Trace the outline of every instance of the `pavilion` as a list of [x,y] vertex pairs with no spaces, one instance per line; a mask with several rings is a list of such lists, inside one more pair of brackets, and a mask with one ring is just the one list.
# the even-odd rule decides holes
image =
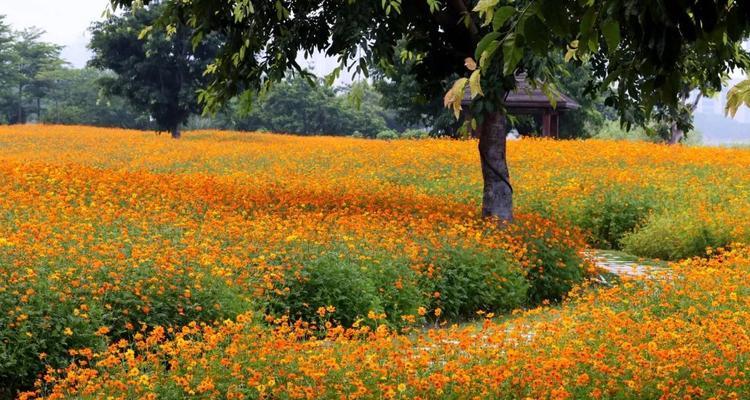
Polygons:
[[[558,93],[556,97],[556,105],[554,108],[548,96],[541,89],[532,87],[526,82],[525,75],[524,74],[516,76],[516,89],[506,95],[505,105],[508,113],[514,115],[531,115],[535,117],[541,117],[542,133],[542,137],[548,137],[559,138],[559,119],[560,113],[569,111],[579,109],[580,105],[570,97],[562,93]],[[471,103],[471,94],[468,88],[462,101],[462,106],[466,109]]]

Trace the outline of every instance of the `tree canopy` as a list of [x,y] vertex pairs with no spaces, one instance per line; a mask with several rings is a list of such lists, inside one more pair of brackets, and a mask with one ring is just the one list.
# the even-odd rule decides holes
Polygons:
[[29,28],[15,33],[3,21],[4,17],[0,15],[0,73],[0,119],[10,123],[24,123],[28,121],[30,115],[35,115],[37,121],[42,119],[42,99],[46,97],[52,89],[54,82],[53,76],[55,72],[61,69],[65,63],[60,57],[61,46],[44,42],[40,39],[44,32],[35,28]]
[[55,72],[52,76],[54,83],[46,98],[46,110],[41,121],[47,123],[103,126],[108,126],[135,129],[153,129],[149,114],[137,111],[121,96],[105,95],[102,91],[98,81],[112,79],[114,74],[110,71],[101,71],[91,68],[66,68]]
[[[395,47],[401,40],[411,53],[420,55],[423,61],[415,67],[424,88],[433,87],[452,73],[463,73],[464,58],[473,57],[479,68],[484,96],[489,101],[493,91],[513,84],[511,79],[496,79],[510,76],[521,68],[533,77],[554,79],[553,71],[560,66],[550,58],[559,51],[567,51],[567,59],[591,58],[598,85],[612,89],[608,103],[627,113],[649,110],[656,103],[676,105],[684,82],[696,80],[709,87],[720,87],[722,74],[744,65],[746,54],[736,45],[746,36],[750,12],[748,3],[725,0],[688,0],[678,3],[671,1],[627,0],[558,1],[554,0],[515,1],[487,0],[410,1],[388,0],[381,2],[347,0],[237,1],[224,3],[207,0],[166,1],[164,21],[184,21],[195,29],[195,38],[199,40],[212,32],[221,32],[226,38],[226,45],[209,69],[213,78],[203,98],[210,107],[248,89],[261,89],[266,82],[279,80],[291,69],[301,70],[297,56],[320,51],[367,74],[367,63],[393,65]],[[691,66],[691,51],[701,55],[703,62]],[[114,5],[133,6],[134,0],[112,0]]]
[[[373,91],[366,82],[357,83],[342,93],[338,93],[319,79],[310,81],[297,74],[275,85],[253,104],[249,112],[243,112],[242,106],[234,102],[228,113],[231,120],[225,125],[244,130],[270,130],[275,132],[292,133],[304,135],[351,135],[356,132],[368,137],[375,137],[379,132],[388,128],[386,111],[378,105],[379,94]],[[361,93],[358,106],[354,104],[353,93]]]
[[108,94],[124,96],[136,109],[146,112],[156,121],[157,129],[171,132],[174,137],[180,137],[180,127],[190,115],[199,111],[196,93],[197,89],[209,82],[203,73],[213,60],[220,43],[215,35],[207,35],[204,41],[192,41],[193,32],[183,25],[172,25],[166,29],[150,29],[161,14],[161,5],[155,4],[121,16],[116,15],[93,25],[90,47],[95,54],[88,65],[96,68],[113,71],[116,75],[103,78],[101,83]]

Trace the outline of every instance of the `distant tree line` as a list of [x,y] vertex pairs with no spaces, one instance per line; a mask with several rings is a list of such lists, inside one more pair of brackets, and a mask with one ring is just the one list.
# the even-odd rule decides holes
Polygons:
[[152,127],[149,116],[135,109],[124,99],[116,96],[108,97],[100,96],[101,87],[98,82],[113,75],[111,71],[102,71],[88,68],[80,69],[70,68],[60,55],[61,47],[41,40],[44,31],[32,28],[14,32],[4,20],[4,16],[0,15],[0,124],[21,124],[33,122],[72,124],[82,124],[147,129]]
[[[440,98],[424,98],[416,85],[415,64],[420,61],[405,57],[388,71],[372,69],[370,77],[342,87],[333,87],[311,74],[292,74],[269,88],[251,102],[236,98],[214,115],[202,117],[199,102],[202,88],[207,84],[204,74],[222,48],[223,38],[216,36],[193,45],[192,32],[182,25],[165,30],[151,27],[160,14],[160,3],[127,13],[115,15],[92,25],[90,48],[94,55],[85,68],[71,68],[60,56],[61,47],[41,40],[43,32],[33,28],[15,31],[0,19],[0,124],[40,123],[75,124],[166,131],[179,138],[181,129],[211,128],[288,133],[307,135],[353,135],[363,137],[421,137],[424,131],[433,136],[461,136],[468,133],[444,106]],[[585,83],[592,77],[588,65],[578,66],[561,62],[560,90],[576,99],[582,105],[581,109],[561,116],[560,136],[568,138],[596,136],[617,115],[604,104],[603,97],[587,93]],[[528,116],[515,116],[510,123],[524,135],[533,135],[540,130],[539,122]]]

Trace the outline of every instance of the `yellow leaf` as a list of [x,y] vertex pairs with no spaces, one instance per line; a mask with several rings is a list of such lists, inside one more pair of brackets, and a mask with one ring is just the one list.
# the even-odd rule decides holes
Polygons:
[[473,99],[480,95],[484,96],[481,86],[481,74],[480,70],[475,70],[472,74],[469,80],[469,84],[471,92],[471,98]]
[[453,108],[454,113],[457,120],[460,116],[461,106],[461,102],[463,98],[464,94],[465,88],[468,82],[468,78],[461,78],[456,81],[452,87],[446,94],[444,100],[444,106],[447,108]]

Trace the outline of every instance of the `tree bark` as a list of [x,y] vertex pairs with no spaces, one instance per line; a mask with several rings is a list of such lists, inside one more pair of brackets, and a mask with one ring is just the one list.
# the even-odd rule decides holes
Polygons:
[[181,133],[178,127],[176,127],[171,130],[171,137],[174,139],[180,139],[181,137]]
[[19,82],[18,104],[17,115],[17,119],[16,123],[18,124],[22,124],[24,123],[23,118],[23,84]]
[[[684,130],[680,129],[677,123],[673,122],[670,128],[670,138],[668,144],[672,145],[680,143],[684,139],[685,135]],[[686,107],[691,116],[693,115],[702,97],[702,93],[698,93],[694,101],[690,104],[686,105]],[[689,91],[684,96],[683,102],[684,101],[686,102],[689,96]]]
[[486,116],[485,120],[479,128],[479,148],[484,186],[482,212],[483,217],[496,219],[501,223],[513,221],[513,203],[512,199],[513,189],[510,180],[506,156],[506,125],[505,116],[497,111]]
[[680,143],[681,141],[684,137],[684,131],[678,127],[677,123],[672,123],[670,130],[670,138],[668,142],[668,144],[672,145]]

